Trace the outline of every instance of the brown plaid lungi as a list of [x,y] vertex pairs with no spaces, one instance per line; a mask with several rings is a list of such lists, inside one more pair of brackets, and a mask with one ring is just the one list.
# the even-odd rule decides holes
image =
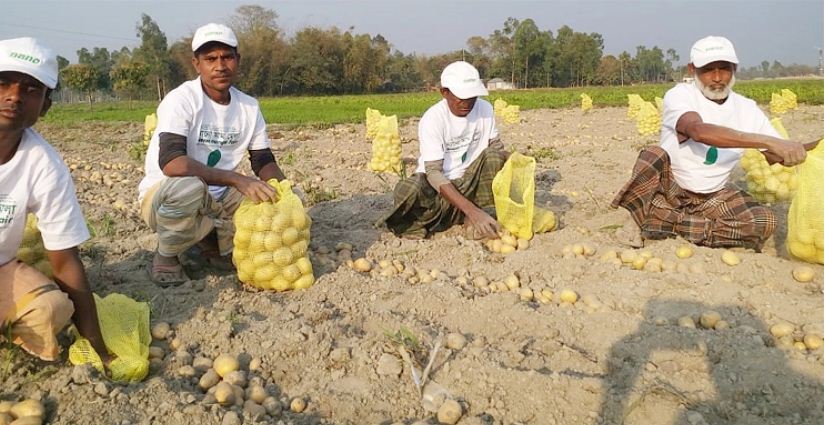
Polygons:
[[[394,208],[383,220],[389,229],[397,235],[416,237],[427,237],[433,233],[443,231],[456,224],[463,223],[464,214],[438,193],[428,182],[424,173],[417,173],[412,176],[400,181],[394,189]],[[477,206],[487,211],[494,211],[494,202],[492,188],[492,180],[504,164],[505,160],[499,151],[487,148],[470,164],[462,177],[451,181],[458,191]]]
[[661,239],[678,235],[695,244],[713,247],[745,247],[760,251],[764,243],[776,229],[777,221],[773,212],[766,207],[759,204],[749,195],[741,191],[727,188],[708,194],[693,193],[682,188],[675,182],[671,173],[669,156],[665,150],[656,145],[642,150],[634,167],[632,176],[610,204],[614,208],[623,207],[629,211],[634,220],[641,228],[643,237],[647,239]]

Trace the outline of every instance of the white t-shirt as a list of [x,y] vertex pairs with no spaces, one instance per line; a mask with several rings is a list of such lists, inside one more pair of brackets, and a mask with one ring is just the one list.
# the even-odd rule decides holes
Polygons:
[[740,131],[780,137],[756,102],[731,91],[726,101],[720,104],[707,99],[693,83],[680,83],[666,93],[664,99],[660,145],[669,155],[674,178],[678,185],[684,189],[697,193],[711,193],[723,189],[732,171],[740,159],[744,149],[738,148],[717,148],[718,154],[715,163],[706,164],[706,157],[711,146],[689,139],[679,144],[676,128],[678,119],[687,112],[697,112],[705,123],[718,125]]
[[[139,200],[142,200],[147,190],[165,177],[158,164],[159,150],[159,135],[163,132],[186,136],[187,140],[186,148],[188,156],[198,162],[224,170],[235,170],[246,156],[248,150],[269,149],[270,144],[266,131],[265,123],[257,101],[234,87],[230,88],[231,101],[229,105],[221,105],[211,100],[202,89],[200,77],[182,84],[167,95],[157,109],[158,123],[150,142],[145,161],[145,176],[139,186]],[[220,199],[227,187],[210,185],[209,190],[214,199]]]
[[36,214],[45,249],[52,251],[62,250],[78,246],[90,237],[81,209],[76,197],[75,189],[70,173],[59,154],[33,129],[28,128],[24,132],[16,153],[9,162],[0,165],[0,266],[14,259],[22,240],[28,212]]
[[426,111],[419,123],[419,132],[420,154],[416,173],[425,173],[425,162],[443,160],[443,172],[446,177],[451,180],[462,177],[468,166],[488,147],[490,140],[496,139],[499,135],[495,122],[495,116],[493,106],[487,101],[483,99],[478,99],[469,114],[465,117],[457,117],[450,112],[446,100],[443,99]]

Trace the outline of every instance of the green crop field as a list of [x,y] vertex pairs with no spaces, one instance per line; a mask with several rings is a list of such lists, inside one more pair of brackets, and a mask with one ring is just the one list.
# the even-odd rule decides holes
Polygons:
[[[290,126],[309,125],[325,126],[342,123],[363,121],[365,108],[370,107],[379,110],[386,115],[397,115],[401,118],[419,116],[441,96],[436,92],[420,92],[416,93],[359,95],[259,98],[266,121]],[[614,87],[581,87],[558,89],[545,89],[498,91],[491,93],[490,100],[501,98],[512,104],[518,105],[524,110],[543,108],[558,108],[579,107],[580,93],[587,93],[593,99],[594,107],[615,106],[626,106],[628,94],[635,93],[647,100],[662,96],[673,84],[647,85]],[[133,102],[130,107],[128,102],[96,103],[91,111],[85,103],[54,105],[44,120],[48,122],[109,121],[143,121],[144,116],[155,111],[156,102]],[[771,100],[771,93],[788,88],[797,94],[799,103],[823,105],[823,79],[779,80],[741,81],[736,83],[735,91],[765,105]]]

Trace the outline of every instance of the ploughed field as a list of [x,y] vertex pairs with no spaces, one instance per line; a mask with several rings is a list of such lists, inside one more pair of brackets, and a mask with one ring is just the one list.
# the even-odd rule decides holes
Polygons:
[[[559,230],[535,236],[527,249],[501,256],[451,230],[430,240],[399,239],[373,224],[391,207],[391,191],[399,177],[369,171],[370,148],[362,125],[342,124],[323,129],[281,127],[271,123],[269,130],[276,156],[287,175],[307,191],[312,222],[310,254],[318,281],[305,291],[279,293],[257,292],[240,285],[233,274],[222,275],[189,258],[186,266],[194,281],[163,290],[149,281],[146,270],[156,239],[139,217],[136,195],[143,164],[129,148],[142,137],[142,124],[121,122],[44,122],[37,127],[71,166],[80,201],[95,237],[81,248],[94,291],[102,295],[117,291],[151,304],[153,322],[168,322],[172,328],[163,340],[155,340],[150,375],[141,384],[119,385],[86,376],[65,361],[49,365],[35,362],[14,349],[0,348],[0,399],[41,398],[51,424],[228,424],[232,423],[345,424],[436,423],[436,414],[427,410],[444,397],[457,401],[462,413],[459,424],[811,424],[823,422],[823,350],[792,346],[807,334],[823,336],[823,272],[817,264],[812,282],[799,283],[791,275],[801,263],[787,258],[783,225],[763,253],[737,252],[740,263],[731,267],[722,261],[722,250],[694,247],[692,257],[680,260],[675,254],[682,241],[654,241],[641,251],[682,266],[670,271],[639,270],[599,260],[606,251],[622,251],[612,235],[627,213],[608,207],[613,196],[629,176],[637,151],[657,138],[637,136],[635,123],[626,119],[626,108],[606,107],[583,113],[577,109],[523,111],[521,124],[501,125],[503,143],[537,159],[537,204],[552,209],[560,220]],[[219,406],[197,386],[203,372],[196,363],[225,353],[236,355],[244,372],[278,402],[264,413],[247,408]],[[805,142],[822,137],[823,107],[805,105],[784,115],[783,123],[793,139]],[[437,351],[429,375],[431,385],[423,402],[399,346],[424,367],[440,334],[446,343]],[[403,159],[411,172],[417,155],[417,119],[402,122]],[[517,289],[493,291],[476,286],[479,281],[512,283],[515,274]],[[592,255],[564,255],[563,248],[577,243],[595,250]],[[346,263],[365,256],[373,266],[370,272],[356,271]],[[792,335],[776,340],[770,327],[788,322]],[[528,301],[524,288],[535,294],[552,293],[551,302]],[[565,288],[577,293],[577,303],[559,302]],[[295,397],[306,402],[300,414],[289,409]],[[379,266],[380,261],[401,263],[395,273]],[[771,206],[784,221],[788,204]],[[733,183],[745,188],[740,169]],[[708,326],[716,318],[728,326]]]

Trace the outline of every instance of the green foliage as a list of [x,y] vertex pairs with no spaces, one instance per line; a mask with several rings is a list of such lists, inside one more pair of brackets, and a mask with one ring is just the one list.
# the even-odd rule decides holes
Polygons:
[[[370,107],[381,110],[385,115],[397,115],[401,118],[420,117],[424,111],[440,99],[438,92],[418,92],[416,93],[331,96],[310,96],[265,98],[259,99],[267,123],[289,126],[305,126],[309,125],[322,127],[342,123],[358,123],[363,121],[365,108]],[[518,90],[492,92],[488,98],[491,102],[498,98],[520,106],[522,110],[542,108],[578,108],[581,102],[580,95],[583,91],[592,97],[595,107],[617,106],[622,107],[627,105],[627,94],[636,93],[646,100],[662,96],[674,84],[647,84],[638,86],[610,87],[596,86],[583,88]],[[120,102],[99,104],[94,111],[87,111],[81,106],[69,104],[56,104],[42,120],[47,122],[118,121],[143,122],[146,115],[155,112],[157,104],[153,102],[136,102],[130,111],[126,102]],[[782,80],[764,81],[737,81],[735,91],[762,104],[770,103],[771,94],[785,88],[792,90],[797,94],[799,103],[814,105],[823,105],[823,88],[821,80]]]
[[148,66],[140,62],[133,61],[129,61],[120,64],[113,68],[110,74],[113,84],[114,90],[128,94],[130,99],[139,93],[139,91],[146,88],[146,80],[150,70]]
[[400,345],[405,347],[408,351],[417,352],[422,351],[423,348],[419,340],[414,333],[402,325],[397,331],[394,332],[384,329],[384,335],[389,341],[395,345]]
[[68,88],[88,93],[89,109],[92,109],[92,91],[98,88],[98,76],[96,71],[91,65],[83,64],[75,64],[67,66],[60,71],[60,76],[62,81]]

